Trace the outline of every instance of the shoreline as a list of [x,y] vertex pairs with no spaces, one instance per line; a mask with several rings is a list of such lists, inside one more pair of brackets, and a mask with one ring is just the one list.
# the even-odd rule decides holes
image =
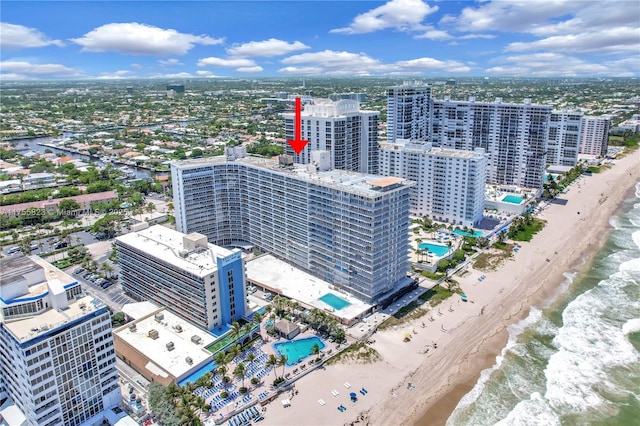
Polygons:
[[[614,208],[606,209],[606,216],[602,211],[598,216],[606,219],[606,223],[595,223],[591,234],[596,233],[595,229],[601,230],[600,238],[593,238],[593,234],[582,237],[583,248],[578,254],[576,250],[572,251],[570,256],[562,264],[568,264],[568,268],[561,270],[555,265],[553,273],[537,289],[530,293],[526,309],[520,309],[517,315],[510,318],[513,324],[527,317],[531,307],[545,309],[552,305],[568,290],[570,284],[562,288],[567,279],[564,273],[576,273],[574,280],[586,273],[592,265],[596,255],[603,247],[613,228],[609,223],[609,218],[619,211],[624,201],[635,194],[634,188],[640,177],[639,173],[630,172],[631,179],[624,179],[629,184],[618,190]],[[403,424],[419,426],[444,425],[464,395],[471,391],[481,377],[482,372],[495,366],[496,360],[506,345],[508,337],[507,328],[505,324],[503,344],[497,347],[491,347],[487,345],[480,349],[487,361],[482,368],[475,368],[469,379],[460,374],[453,383],[449,382],[445,393],[426,398],[423,403],[424,410],[420,413],[414,410],[411,416],[405,419]],[[606,172],[614,173],[617,165],[595,177],[606,178]],[[640,154],[637,150],[628,154],[625,158],[637,158]],[[534,236],[531,242],[522,244],[531,244],[540,234]],[[570,191],[575,191],[575,187],[571,187]]]
[[[580,178],[536,217],[546,221],[545,227],[528,242],[521,243],[519,251],[493,271],[479,272],[470,265],[464,271],[463,276],[453,275],[469,301],[453,296],[432,309],[424,305],[428,312],[421,317],[395,327],[376,332],[368,346],[378,352],[382,360],[371,363],[345,362],[321,367],[322,371],[303,377],[295,383],[296,395],[285,408],[276,401],[266,407],[264,425],[420,425],[444,425],[462,397],[474,387],[483,371],[493,366],[509,340],[509,327],[529,315],[532,307],[544,307],[554,303],[569,286],[566,274],[586,271],[611,228],[610,219],[620,207],[640,178],[640,149],[615,162],[613,167],[596,175]],[[349,394],[353,389],[357,393],[363,387],[369,391],[354,402],[349,401]],[[341,405],[347,410],[336,410]]]

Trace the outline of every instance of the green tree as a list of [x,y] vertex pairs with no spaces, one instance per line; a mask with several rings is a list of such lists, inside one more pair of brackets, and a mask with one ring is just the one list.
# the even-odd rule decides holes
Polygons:
[[65,199],[60,201],[59,206],[59,210],[61,215],[65,217],[75,217],[80,209],[80,205],[76,201],[72,199]]

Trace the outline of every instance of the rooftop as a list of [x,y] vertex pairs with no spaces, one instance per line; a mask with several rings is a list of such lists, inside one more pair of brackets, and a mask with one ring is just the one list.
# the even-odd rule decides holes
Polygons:
[[247,157],[234,160],[229,160],[224,156],[197,159],[175,162],[171,162],[172,166],[182,170],[225,163],[230,164],[243,164],[255,168],[270,170],[278,174],[295,178],[304,181],[315,183],[319,185],[331,187],[339,190],[369,197],[378,197],[382,193],[389,192],[403,186],[416,185],[413,181],[401,179],[397,188],[389,190],[379,187],[372,186],[370,182],[379,180],[381,176],[338,170],[320,171],[322,172],[310,171],[307,165],[295,164],[291,166],[280,166],[277,160],[254,157]]
[[[17,254],[12,256],[0,259],[0,304],[5,301],[37,296],[47,292],[47,283],[55,281],[64,287],[73,283],[77,283],[76,279],[37,256],[26,256],[23,254]],[[24,289],[19,284],[18,287],[12,285],[20,282],[24,280],[25,289],[23,294],[16,295],[15,292],[19,289]]]
[[[371,305],[365,303],[349,295],[333,289],[332,285],[270,255],[264,255],[246,263],[247,280],[258,285],[300,302],[308,306],[323,310],[338,318],[349,320],[357,317],[364,312],[370,309]],[[338,310],[319,299],[328,294],[332,294],[349,303],[349,305]]]
[[408,140],[400,139],[393,143],[380,143],[380,148],[382,149],[409,152],[423,153],[427,154],[461,158],[475,158],[484,155],[484,150],[480,151],[479,149],[473,151],[469,150],[462,150],[438,147],[434,147],[431,143],[422,143],[424,144],[413,143]]
[[[156,225],[149,228],[117,237],[117,241],[141,251],[149,255],[169,263],[180,269],[201,277],[217,271],[217,258],[225,258],[241,251],[237,249],[231,250],[206,242],[206,237],[196,233],[187,235],[160,225]],[[203,238],[206,245],[190,248],[184,245],[190,243],[199,238]]]
[[49,309],[42,313],[26,318],[6,321],[4,326],[20,343],[28,341],[77,319],[92,313],[105,306],[100,300],[96,299],[92,296],[82,296],[69,302],[68,308],[63,310]]
[[[148,315],[115,330],[114,334],[123,341],[141,353],[149,362],[145,368],[163,377],[169,375],[179,379],[188,374],[196,367],[212,359],[212,353],[204,349],[214,342],[215,338],[212,334],[195,326],[163,308],[156,310]],[[157,333],[157,338],[150,337],[150,333],[154,329]],[[173,342],[173,349],[169,350],[167,345]],[[191,339],[195,337],[199,340],[197,344]],[[191,363],[186,359],[190,357]],[[136,326],[132,331],[132,325]]]

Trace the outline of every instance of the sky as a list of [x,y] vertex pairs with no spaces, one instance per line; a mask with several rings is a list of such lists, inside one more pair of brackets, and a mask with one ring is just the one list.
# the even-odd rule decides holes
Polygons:
[[636,0],[507,0],[453,1],[431,0],[345,1],[29,1],[2,0],[0,14],[0,80],[175,78],[344,76],[489,77],[640,77],[640,2]]

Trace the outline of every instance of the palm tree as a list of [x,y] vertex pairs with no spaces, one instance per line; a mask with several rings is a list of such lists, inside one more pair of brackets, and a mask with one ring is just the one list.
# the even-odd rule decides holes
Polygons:
[[214,359],[215,363],[217,364],[216,373],[220,375],[222,379],[227,370],[227,365],[230,361],[225,353],[221,351],[217,353]]
[[242,388],[245,388],[244,381],[245,383],[245,376],[247,369],[246,369],[244,364],[242,362],[238,364],[234,370],[233,374],[237,377],[242,379]]
[[172,382],[168,385],[167,390],[167,396],[173,400],[174,399],[181,393],[181,389],[177,384]]
[[506,234],[504,231],[500,231],[497,236],[497,239],[498,243],[503,244],[504,244],[506,238]]
[[277,360],[277,365],[283,367],[283,371],[281,377],[284,377],[284,373],[286,365],[288,358],[286,355],[282,354],[281,354],[279,358]]
[[[310,354],[318,356],[319,355],[320,351],[319,345],[317,343],[312,346]],[[320,358],[318,357],[318,358],[316,360]]]
[[273,368],[274,374],[274,378],[277,378],[276,368],[275,367],[279,365],[278,363],[278,359],[275,355],[271,354],[268,358],[266,362],[266,367],[269,368]]
[[252,328],[251,324],[247,323],[243,325],[240,330],[240,335],[244,337],[245,336],[249,335],[251,332]]
[[239,322],[236,321],[231,324],[231,331],[235,337],[236,342],[239,339],[242,327]]

